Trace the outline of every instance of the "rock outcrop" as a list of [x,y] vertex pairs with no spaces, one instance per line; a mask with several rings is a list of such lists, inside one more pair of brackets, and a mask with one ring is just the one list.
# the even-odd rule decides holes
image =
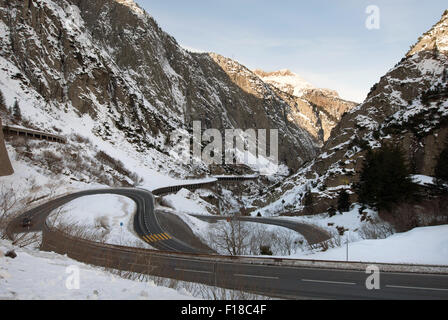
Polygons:
[[0,120],[0,176],[6,176],[11,175],[15,172],[14,171],[12,167],[11,164],[5,144],[1,119]]
[[294,122],[299,126],[304,127],[322,145],[327,141],[330,136],[332,130],[339,122],[343,114],[359,104],[341,99],[338,93],[333,90],[316,88],[296,74],[286,69],[274,72],[267,72],[260,70],[253,71],[264,81],[277,90],[277,94],[290,105],[291,109],[290,116],[290,121]]
[[222,130],[232,128],[249,129],[279,129],[280,148],[279,153],[280,160],[294,170],[316,156],[319,149],[319,141],[297,122],[289,116],[292,112],[290,106],[270,87],[263,83],[246,68],[231,60],[214,54],[189,52],[180,47],[175,39],[160,29],[155,20],[130,0],[36,0],[14,1],[0,0],[0,23],[1,37],[0,67],[4,69],[8,78],[19,82],[24,94],[33,96],[25,98],[30,112],[61,119],[64,113],[74,111],[81,118],[88,116],[96,123],[92,133],[110,141],[121,134],[139,151],[145,153],[151,148],[168,155],[171,147],[167,141],[171,131],[179,129],[191,130],[193,120],[202,121],[202,129],[213,128]]
[[[427,32],[402,60],[375,84],[364,103],[348,111],[333,130],[320,155],[270,195],[269,202],[274,201],[288,195],[287,199],[292,199],[286,206],[299,211],[304,209],[304,195],[310,191],[314,196],[314,212],[324,212],[332,205],[336,205],[337,196],[341,189],[353,190],[354,184],[359,181],[359,174],[363,166],[366,150],[379,148],[381,145],[388,144],[398,145],[405,152],[407,160],[414,174],[433,176],[436,163],[448,137],[448,55],[443,46],[448,40],[447,26],[448,22],[448,12],[445,12],[440,22]],[[352,201],[357,201],[356,196],[352,194]]]

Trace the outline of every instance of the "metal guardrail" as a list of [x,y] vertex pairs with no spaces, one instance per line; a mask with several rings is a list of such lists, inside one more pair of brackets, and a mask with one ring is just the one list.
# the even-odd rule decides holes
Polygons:
[[[166,268],[168,264],[172,268],[183,267],[183,261],[190,260],[208,265],[236,263],[247,265],[290,267],[308,267],[325,269],[365,271],[368,266],[374,264],[383,272],[416,272],[430,274],[448,274],[448,267],[431,265],[408,265],[367,262],[350,262],[315,260],[305,260],[276,258],[233,256],[170,252],[155,250],[121,246],[95,242],[74,237],[45,224],[43,231],[41,250],[50,251],[61,254],[66,254],[70,257],[81,262],[103,267],[126,271],[135,272],[159,276],[164,275],[159,271],[155,271],[154,267]],[[184,275],[174,275],[170,274],[166,277],[181,280],[187,280]],[[238,289],[237,283],[233,289]],[[215,266],[214,273],[218,270]],[[213,285],[215,283],[207,283]]]
[[[448,266],[414,265],[391,264],[364,262],[345,262],[339,261],[305,260],[276,258],[233,256],[226,256],[206,254],[171,252],[164,251],[122,246],[100,243],[74,237],[52,227],[46,221],[43,228],[42,244],[41,249],[47,251],[53,251],[60,254],[66,254],[70,257],[79,261],[98,266],[171,278],[181,280],[197,280],[191,278],[186,279],[185,275],[169,274],[163,273],[163,268],[168,260],[177,259],[178,267],[182,267],[182,261],[186,259],[214,266],[211,272],[216,280],[218,270],[217,265],[237,262],[241,264],[266,266],[328,268],[346,270],[358,270],[365,271],[367,266],[374,264],[384,272],[415,272],[433,274],[448,274]],[[215,184],[218,180],[209,182],[174,186],[154,190],[153,194],[161,195],[170,192],[175,192],[185,188],[192,190]],[[224,286],[230,289],[240,289],[237,282],[234,286]],[[154,269],[155,266],[162,268],[162,271]],[[207,284],[216,285],[215,281]]]

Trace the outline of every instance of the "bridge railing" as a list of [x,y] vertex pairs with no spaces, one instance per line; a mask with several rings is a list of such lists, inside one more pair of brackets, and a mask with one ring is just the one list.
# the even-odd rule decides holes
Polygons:
[[5,135],[20,136],[28,138],[40,139],[45,140],[52,142],[65,143],[67,142],[66,138],[63,136],[48,133],[29,129],[10,126],[4,126],[3,131]]
[[217,183],[222,182],[236,182],[243,181],[256,180],[260,177],[253,175],[251,176],[244,176],[240,177],[232,176],[220,176],[214,177],[214,180],[208,182],[192,183],[188,184],[188,183],[180,185],[164,187],[153,190],[152,193],[157,196],[160,196],[172,193],[175,193],[183,189],[187,189],[191,191],[203,188],[209,188],[214,187]]

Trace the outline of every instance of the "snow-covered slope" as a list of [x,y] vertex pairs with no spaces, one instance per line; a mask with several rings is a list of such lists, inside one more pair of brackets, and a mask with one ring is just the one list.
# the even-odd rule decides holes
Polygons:
[[426,50],[437,50],[444,53],[448,52],[448,10],[446,10],[443,15],[441,20],[435,25],[429,31],[419,38],[418,42],[412,48],[408,53],[407,56],[411,56],[418,52]]
[[344,100],[340,98],[338,93],[334,90],[317,88],[312,85],[296,74],[287,69],[273,72],[265,72],[261,70],[255,70],[254,73],[271,86],[291,107],[291,111],[289,115],[289,119],[298,125],[303,127],[315,137],[322,145],[330,136],[332,130],[339,122],[343,114],[356,106],[356,103]]
[[[448,54],[439,50],[434,50],[429,46],[422,46],[421,41],[410,51],[414,54],[406,56],[375,85],[364,102],[347,113],[333,130],[320,155],[277,188],[266,199],[270,208],[284,200],[286,206],[292,211],[302,211],[306,192],[311,192],[315,197],[314,212],[324,212],[336,204],[337,194],[343,189],[350,191],[358,180],[367,148],[377,148],[383,144],[388,143],[400,146],[405,151],[407,159],[413,170],[413,174],[433,176],[435,164],[448,136]],[[441,20],[427,35],[432,35],[434,43],[444,43],[448,38],[448,34],[443,32],[448,20],[446,11]],[[356,201],[356,197],[352,195],[352,201]]]
[[294,96],[301,97],[306,90],[311,89],[315,89],[315,87],[311,84],[298,75],[294,73],[287,69],[283,69],[278,71],[270,72],[266,72],[257,69],[253,72],[257,75],[265,82],[270,84],[283,91]]
[[[133,155],[134,158],[151,159],[145,162],[153,169],[184,175],[194,169],[174,163],[169,166],[171,145],[169,138],[171,131],[178,129],[192,130],[192,121],[202,121],[202,128],[243,128],[278,129],[282,143],[279,152],[282,161],[293,169],[316,155],[318,143],[306,130],[284,116],[289,112],[289,106],[267,85],[259,92],[259,85],[250,83],[252,74],[244,72],[237,76],[241,79],[247,76],[246,85],[235,81],[212,54],[191,53],[181,48],[173,38],[160,29],[156,22],[132,1],[100,0],[96,1],[54,0],[44,0],[13,2],[2,0],[0,4],[0,32],[1,36],[0,65],[1,69],[0,86],[9,107],[17,100],[27,123],[48,131],[61,130],[64,135],[76,132],[95,137]],[[241,65],[240,71],[247,70]]]
[[[382,263],[411,264],[435,265],[448,266],[448,250],[446,245],[448,241],[448,225],[442,226],[417,228],[405,233],[399,233],[385,239],[367,240],[357,241],[349,244],[349,261],[354,261]],[[346,261],[347,256],[346,247],[342,247],[331,249],[325,252],[310,254],[297,254],[291,257],[301,259]]]
[[[182,289],[178,291],[164,287],[156,286],[152,281],[132,281],[121,278],[100,268],[92,267],[75,261],[66,257],[52,253],[39,252],[34,250],[13,248],[9,242],[0,240],[0,299],[35,300],[192,300],[196,299]],[[7,251],[12,249],[16,251],[17,256],[14,260],[3,256]],[[79,274],[79,284],[75,279]]]

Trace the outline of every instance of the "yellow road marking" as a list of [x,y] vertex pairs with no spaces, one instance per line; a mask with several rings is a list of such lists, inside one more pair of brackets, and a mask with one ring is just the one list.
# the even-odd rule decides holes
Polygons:
[[168,236],[167,238],[166,234],[160,234],[160,238],[161,236],[164,240],[168,240]]
[[151,234],[151,238],[154,240],[152,241],[156,241],[154,242],[160,241],[156,236],[154,233],[152,236]]
[[143,238],[146,242],[150,243],[151,242],[155,242],[167,240],[172,239],[172,237],[165,233],[161,234],[157,234],[147,235],[143,236]]

